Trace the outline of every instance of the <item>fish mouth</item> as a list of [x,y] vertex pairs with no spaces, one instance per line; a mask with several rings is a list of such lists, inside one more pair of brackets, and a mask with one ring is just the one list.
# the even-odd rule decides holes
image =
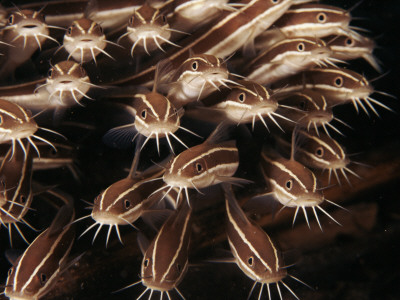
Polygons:
[[38,26],[33,24],[26,24],[28,25],[23,25],[22,28],[27,29],[31,29],[38,28]]
[[125,225],[128,223],[117,216],[109,212],[102,212],[98,211],[100,212],[92,212],[92,217],[96,222],[101,224],[116,225]]
[[312,193],[308,194],[305,194],[300,196],[295,200],[296,206],[312,207],[316,206],[320,204],[324,201],[324,197],[323,196],[316,193]]

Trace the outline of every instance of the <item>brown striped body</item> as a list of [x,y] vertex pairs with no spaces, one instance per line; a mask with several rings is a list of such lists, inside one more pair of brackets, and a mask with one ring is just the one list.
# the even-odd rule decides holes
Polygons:
[[221,59],[212,55],[204,54],[200,54],[189,58],[183,62],[171,77],[171,82],[168,86],[168,97],[177,107],[181,107],[191,102],[202,99],[212,92],[219,89],[221,85],[226,86],[226,83],[235,83],[228,79],[229,73],[226,63]]
[[346,171],[358,178],[361,178],[347,166],[351,163],[342,146],[335,140],[331,137],[323,133],[318,133],[314,131],[309,132],[299,131],[299,140],[298,147],[296,147],[294,156],[297,161],[310,168],[320,170],[328,170],[329,174],[328,182],[330,182],[332,173],[334,173],[339,184],[341,184],[338,173],[339,171],[350,185],[350,183]]
[[263,33],[256,38],[255,45],[256,49],[264,50],[283,39],[287,38],[308,37],[316,39],[328,36],[341,34],[350,31],[349,25],[351,18],[349,12],[343,9],[333,6],[316,3],[295,5],[288,10],[287,10],[281,18],[274,23],[274,28]]
[[369,113],[366,107],[367,105],[376,115],[380,116],[373,104],[375,104],[388,110],[393,110],[381,102],[380,102],[372,98],[371,94],[375,92],[373,88],[365,77],[358,73],[348,69],[336,68],[316,68],[296,75],[281,81],[277,85],[283,87],[279,90],[279,94],[285,94],[306,89],[312,89],[324,95],[328,101],[328,106],[335,106],[352,102],[358,113],[360,106],[368,116]]
[[174,158],[167,168],[163,178],[167,185],[182,188],[202,188],[217,184],[232,176],[238,168],[239,162],[238,150],[235,141],[228,141],[212,145],[205,143],[192,147],[184,151]]
[[12,226],[14,226],[23,240],[28,244],[29,244],[17,223],[22,223],[32,228],[24,219],[26,214],[30,208],[33,199],[32,182],[32,156],[30,144],[26,142],[24,148],[20,147],[13,149],[10,148],[0,166],[0,221],[2,225],[8,228],[10,244],[12,247]]
[[290,94],[279,101],[279,104],[283,105],[284,115],[295,122],[289,124],[294,128],[294,124],[300,127],[309,129],[313,126],[317,131],[320,126],[324,127],[325,131],[327,126],[335,128],[333,125],[329,124],[334,118],[333,112],[326,99],[323,94],[309,89],[304,89],[304,90]]
[[165,291],[169,297],[168,291],[175,289],[179,293],[177,287],[183,278],[188,268],[188,257],[191,228],[191,216],[192,210],[186,201],[182,201],[178,211],[169,217],[147,249],[144,255],[142,262],[141,273],[142,283],[146,288],[145,292],[150,289],[151,293],[155,290],[160,291],[162,296]]
[[[271,300],[270,284],[275,283],[279,294],[282,300],[280,284],[284,286],[290,293],[298,299],[296,295],[283,280],[288,276],[287,269],[284,263],[282,254],[265,231],[253,221],[247,218],[237,202],[231,187],[224,185],[227,218],[226,227],[227,235],[229,244],[236,263],[245,274],[254,281],[253,286],[248,297],[249,299],[257,283],[261,284],[258,300],[261,299],[264,286],[267,286],[269,298]],[[298,281],[298,279],[290,275],[289,276]]]
[[374,57],[373,52],[375,48],[375,42],[371,39],[367,37],[361,35],[354,32],[335,36],[330,36],[325,38],[330,47],[332,51],[332,57],[345,61],[354,59],[361,58],[365,59],[373,68],[379,72],[381,72],[381,68],[379,65],[378,60]]
[[269,84],[286,77],[308,69],[314,66],[323,65],[326,63],[330,63],[329,58],[331,54],[331,50],[322,40],[318,40],[307,38],[294,38],[290,39],[286,39],[275,44],[272,47],[261,53],[245,67],[245,74],[248,79],[253,80],[260,84],[265,85]]

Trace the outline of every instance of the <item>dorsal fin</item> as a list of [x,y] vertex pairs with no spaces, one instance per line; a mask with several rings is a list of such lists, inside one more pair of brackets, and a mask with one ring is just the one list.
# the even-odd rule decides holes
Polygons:
[[73,218],[74,214],[74,202],[72,197],[59,191],[50,190],[46,192],[58,198],[65,203],[59,210],[47,231],[46,235],[50,237],[51,236],[57,234],[62,230],[69,224],[70,224]]
[[216,144],[221,142],[227,139],[229,135],[229,130],[230,124],[229,124],[225,122],[221,122],[214,130],[206,140],[205,143],[212,144]]
[[134,157],[132,161],[131,167],[128,176],[128,178],[134,178],[137,174],[137,170],[139,162],[140,156],[140,150],[141,150],[144,138],[144,136],[142,135],[140,135],[137,140],[135,147]]
[[140,250],[143,256],[146,252],[150,244],[150,243],[149,239],[145,236],[145,234],[141,232],[140,231],[137,235],[137,240],[139,247]]
[[247,217],[239,205],[232,189],[232,185],[230,184],[223,183],[222,186],[224,193],[225,198],[229,203],[229,207],[234,211],[235,215],[242,219],[243,222],[248,223],[249,223],[249,221]]

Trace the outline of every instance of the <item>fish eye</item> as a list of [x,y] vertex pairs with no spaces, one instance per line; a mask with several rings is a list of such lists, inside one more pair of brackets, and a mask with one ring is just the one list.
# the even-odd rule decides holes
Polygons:
[[6,186],[6,184],[4,179],[1,179],[0,182],[1,185],[4,189]]
[[21,195],[20,198],[20,202],[24,204],[25,202],[26,204],[26,197],[23,195]]
[[316,156],[321,157],[323,156],[324,152],[323,148],[322,147],[318,147],[315,152]]
[[57,151],[56,150],[51,148],[50,151],[50,155],[54,157],[55,156],[57,155]]
[[354,39],[348,38],[345,40],[345,44],[349,46],[352,46],[354,41],[352,40]]
[[201,173],[199,172],[203,171],[203,166],[199,163],[195,163],[195,168],[198,173]]
[[320,13],[317,15],[317,19],[319,23],[324,23],[326,20],[326,14],[324,13]]
[[14,15],[13,14],[11,15],[10,16],[8,20],[9,24],[11,24],[11,26],[14,22]]
[[71,35],[72,31],[72,27],[74,26],[70,26],[67,30],[67,35]]
[[195,72],[198,68],[198,62],[196,61],[194,62],[193,62],[191,66],[194,71],[195,69]]
[[124,200],[124,205],[127,210],[131,205],[130,201],[127,199]]
[[131,16],[129,20],[129,24],[131,24],[132,25],[134,21],[134,16]]
[[11,275],[14,269],[14,267],[11,267],[8,271],[8,276],[12,276]]
[[146,119],[147,115],[147,111],[145,108],[141,113],[141,117],[144,119]]
[[146,268],[149,264],[149,259],[146,259],[144,262],[144,265]]
[[281,0],[271,0],[271,3],[276,4]]
[[42,273],[40,275],[40,282],[43,286],[44,285],[47,279],[47,278],[46,274]]
[[163,23],[167,23],[167,19],[165,15],[161,15],[162,21]]
[[48,74],[47,74],[49,78],[52,78],[53,72],[54,71],[52,67],[50,70],[49,68]]
[[182,270],[182,268],[180,264],[178,263],[176,266],[178,272],[179,274]]
[[305,50],[305,46],[304,43],[299,43],[297,46],[298,51],[302,52],[303,51]]
[[3,119],[0,115],[0,126],[3,122]]
[[245,93],[240,93],[238,97],[238,99],[240,102],[244,102],[246,97]]
[[305,101],[300,101],[299,105],[300,109],[304,110],[306,106],[306,105]]
[[254,259],[252,256],[248,258],[248,263],[251,267],[252,265],[253,267]]
[[286,185],[287,190],[291,190],[293,185],[293,180],[291,179],[287,181],[285,185]]
[[340,76],[339,76],[335,78],[334,81],[335,86],[340,87],[343,85],[343,78]]

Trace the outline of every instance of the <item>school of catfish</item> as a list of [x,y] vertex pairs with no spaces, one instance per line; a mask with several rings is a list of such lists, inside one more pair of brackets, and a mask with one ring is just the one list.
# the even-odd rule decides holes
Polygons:
[[[358,28],[351,25],[351,14],[358,6],[342,8],[310,0],[209,0],[68,1],[56,0],[1,7],[0,64],[0,220],[2,228],[8,230],[9,248],[24,241],[28,247],[21,253],[11,250],[6,254],[11,264],[2,294],[11,299],[44,299],[68,269],[78,263],[85,253],[70,255],[73,246],[89,236],[93,243],[106,227],[105,248],[114,237],[124,244],[123,226],[137,231],[137,243],[143,256],[139,278],[131,278],[129,286],[122,281],[116,296],[128,288],[137,289],[137,298],[185,299],[185,292],[178,288],[190,268],[190,244],[197,202],[216,190],[226,210],[224,224],[231,253],[223,258],[208,257],[213,263],[231,262],[254,282],[247,298],[268,299],[299,298],[291,286],[295,281],[305,288],[311,287],[293,274],[281,251],[268,234],[268,228],[262,228],[247,215],[254,210],[293,210],[292,226],[302,217],[310,228],[310,218],[315,219],[321,232],[326,222],[341,223],[330,214],[331,207],[347,209],[325,197],[320,179],[325,175],[329,185],[355,184],[362,178],[351,168],[355,163],[334,137],[343,136],[343,128],[350,127],[335,112],[335,107],[342,106],[372,117],[383,110],[392,110],[385,100],[377,100],[371,95],[390,96],[384,92],[376,91],[365,76],[351,70],[349,61],[362,58],[380,75],[382,67],[373,54],[375,43]],[[82,173],[76,163],[76,158],[85,146],[85,132],[96,130],[82,120],[69,121],[69,116],[79,108],[94,114],[102,113],[104,130],[93,147],[106,147],[128,153],[131,163],[118,170],[119,179],[113,181],[104,174],[101,183],[94,187],[99,195],[89,200],[89,214],[75,210],[78,198],[60,182],[48,186],[35,180],[35,173],[64,168],[70,178],[80,185]],[[35,200],[55,211],[47,216],[47,228],[41,231],[31,224]],[[246,204],[238,198],[251,184],[252,188]],[[81,139],[69,136],[66,127],[76,127]],[[26,237],[28,231],[37,237],[32,240]]]

